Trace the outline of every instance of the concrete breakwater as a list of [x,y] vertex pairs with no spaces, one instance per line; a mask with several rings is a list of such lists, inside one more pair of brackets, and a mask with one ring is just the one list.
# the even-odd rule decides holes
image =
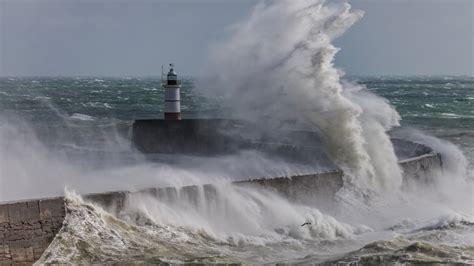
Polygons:
[[[0,204],[0,265],[23,264],[31,264],[38,260],[44,251],[49,245],[61,228],[66,214],[65,202],[63,197],[30,200]],[[236,182],[235,185],[243,185],[272,190],[291,200],[304,203],[312,202],[318,204],[327,203],[343,184],[343,172],[339,170],[298,176],[248,180]],[[435,173],[442,170],[442,162],[440,154],[432,152],[401,161],[400,165],[404,173],[405,182],[418,181],[425,182]],[[85,199],[100,204],[106,208],[112,206],[119,209],[125,205],[128,196],[142,193],[159,198],[175,194],[176,188],[151,188],[136,192],[120,191],[86,195]],[[192,195],[196,195],[197,186],[179,187],[180,195],[186,195],[192,200]],[[213,185],[204,185],[204,197],[211,197],[214,192]]]
[[21,263],[30,264],[39,259],[44,251],[49,245],[61,228],[65,217],[65,206],[63,198],[53,198],[49,199],[33,200],[8,203],[0,205],[0,265],[19,264]]
[[[61,228],[66,214],[66,203],[63,197],[30,200],[0,204],[0,265],[6,265],[23,263],[31,264],[40,258],[42,254],[52,241]],[[302,199],[302,195],[312,196],[316,200],[332,195],[342,186],[342,170],[330,172],[289,177],[281,177],[266,179],[258,179],[246,181],[239,181],[234,185],[263,187],[274,190],[287,197],[297,199]],[[135,192],[122,191],[101,193],[85,195],[84,198],[106,208],[112,207],[116,210],[120,210],[125,204],[128,196],[132,195],[143,194],[160,198],[176,196],[186,197],[192,203],[198,201],[192,199],[197,197],[198,186],[188,186],[180,188],[150,188]],[[208,198],[212,196],[216,189],[211,185],[203,185],[204,197]]]
[[[257,150],[292,161],[323,164],[330,169],[335,166],[325,153],[317,132],[299,131],[282,131],[276,136],[264,133],[256,137],[252,133],[252,126],[231,120],[187,120],[175,121],[143,120],[136,121],[133,127],[132,141],[137,149],[146,154],[163,153],[197,154],[206,156],[233,152],[245,149]],[[0,265],[21,264],[31,264],[38,260],[62,227],[67,211],[64,197],[30,200],[0,203]],[[234,182],[234,186],[246,186],[254,188],[272,190],[292,201],[319,206],[333,204],[333,196],[343,185],[343,172],[337,169],[332,171],[286,177],[270,177]],[[404,176],[404,182],[426,182],[437,172],[442,171],[442,162],[440,154],[434,152],[427,146],[398,139],[392,139]],[[182,196],[192,204],[196,202],[198,197],[212,198],[217,191],[212,184],[198,186],[189,186],[178,188],[149,188],[134,192],[125,191],[109,192],[85,195],[84,198],[108,208],[112,207],[118,211],[126,205],[129,196],[144,194],[162,200],[172,200]]]

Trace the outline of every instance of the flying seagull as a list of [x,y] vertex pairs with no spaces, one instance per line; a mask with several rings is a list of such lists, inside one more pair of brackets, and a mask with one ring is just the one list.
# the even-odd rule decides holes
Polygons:
[[311,225],[311,222],[306,222],[302,224],[301,227],[305,226],[306,225]]

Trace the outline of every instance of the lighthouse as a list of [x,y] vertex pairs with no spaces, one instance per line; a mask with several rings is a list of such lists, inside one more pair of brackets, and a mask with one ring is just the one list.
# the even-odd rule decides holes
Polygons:
[[177,78],[177,74],[174,69],[174,65],[170,63],[170,69],[167,75],[167,79],[163,86],[165,90],[164,101],[165,99],[164,108],[164,120],[181,120],[180,105],[180,92],[181,82]]

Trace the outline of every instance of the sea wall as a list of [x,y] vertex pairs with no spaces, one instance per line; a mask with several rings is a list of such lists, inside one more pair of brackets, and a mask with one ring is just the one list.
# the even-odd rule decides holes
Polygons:
[[[35,262],[49,245],[62,226],[66,213],[64,197],[23,201],[0,204],[0,265],[23,264],[31,264]],[[342,171],[329,172],[287,177],[281,177],[266,179],[256,179],[236,182],[235,185],[269,189],[293,200],[303,202],[314,201],[322,203],[327,202],[343,184]],[[151,188],[135,192],[119,191],[84,195],[84,198],[100,205],[107,209],[118,211],[125,206],[128,197],[132,195],[143,194],[154,196],[162,200],[169,200],[173,197],[185,197],[191,204],[198,202],[197,198],[200,191],[204,191],[204,197],[211,198],[216,189],[211,185],[203,185],[202,190],[197,186],[189,186],[178,188]]]
[[44,199],[7,203],[0,205],[0,265],[19,264],[21,263],[28,264],[35,262],[49,245],[62,226],[65,214],[65,206],[63,198],[53,198],[49,199]]
[[416,182],[430,183],[435,176],[440,174],[443,170],[443,163],[441,154],[433,152],[421,155],[417,157],[407,159],[399,161],[399,164],[403,172],[404,180],[405,185]]
[[329,206],[334,203],[333,198],[336,193],[343,185],[343,172],[340,170],[336,170],[326,172],[289,177],[284,177],[268,179],[256,179],[252,180],[235,182],[236,185],[254,188],[262,188],[271,190],[292,201],[300,203],[320,206],[324,205]]
[[223,119],[206,119],[162,120],[150,119],[152,120],[136,120],[132,127],[132,142],[135,148],[145,154],[183,154],[205,156],[212,156],[236,153],[243,150],[255,150],[288,160],[303,163],[317,163],[328,168],[336,167],[327,156],[318,132],[298,130],[273,129],[268,127],[261,128],[265,125],[257,125],[242,121]]
[[205,155],[209,154],[234,152],[238,150],[248,143],[245,138],[238,134],[234,134],[234,132],[245,132],[243,124],[236,120],[216,119],[198,119],[166,120],[151,119],[149,120],[136,120],[132,127],[132,142],[139,151],[150,154],[160,153],[171,154],[194,154]]
[[[35,262],[49,245],[62,226],[66,213],[64,198],[59,197],[47,199],[29,200],[17,202],[9,202],[0,204],[0,265],[24,264],[28,265]],[[328,172],[288,177],[264,178],[235,182],[233,185],[269,189],[293,201],[308,204],[333,204],[333,197],[343,184],[343,172],[338,170]],[[400,166],[403,172],[405,184],[412,182],[428,182],[434,175],[442,170],[442,160],[441,155],[432,151],[429,147],[401,140],[393,140],[397,155],[400,159]],[[126,205],[127,199],[130,195],[144,194],[156,197],[160,200],[171,200],[175,197],[184,197],[191,202],[197,202],[196,197],[201,196],[212,198],[216,191],[212,185],[203,185],[202,189],[196,186],[190,186],[179,188],[154,188],[146,189],[136,192],[109,192],[85,195],[84,197],[109,209],[119,210]],[[291,149],[283,144],[283,149],[276,149],[297,160],[296,154],[302,151],[314,152],[317,147]],[[304,137],[312,138],[311,134],[303,133],[297,138]],[[215,122],[211,122],[204,131],[211,130]],[[142,143],[146,145],[150,145],[156,148],[163,144]],[[184,140],[193,143],[199,142],[198,138],[193,140]],[[209,149],[204,144],[198,149]],[[150,133],[153,127],[142,132]],[[197,129],[191,129],[194,125],[190,122],[191,131]],[[147,121],[144,126],[150,126]],[[172,131],[165,134],[172,135]],[[181,147],[186,145],[177,144]],[[273,146],[271,152],[275,151]]]

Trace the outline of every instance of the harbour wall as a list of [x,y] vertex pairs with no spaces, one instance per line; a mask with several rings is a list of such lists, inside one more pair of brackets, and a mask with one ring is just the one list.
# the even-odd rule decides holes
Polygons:
[[[31,264],[40,258],[42,254],[52,241],[61,228],[66,214],[65,200],[62,196],[57,198],[30,200],[0,204],[0,265],[23,264]],[[327,196],[334,195],[342,185],[342,170],[330,172],[289,177],[282,177],[266,179],[258,179],[235,182],[236,186],[264,187],[275,191],[287,197],[297,199],[303,194],[314,195],[313,199],[323,199]],[[143,194],[160,198],[168,198],[173,195],[185,197],[191,202],[198,202],[192,198],[198,197],[198,192],[202,190],[197,186],[188,186],[179,188],[151,188],[133,192],[123,191],[92,194],[84,195],[84,199],[98,204],[107,209],[112,208],[117,211],[125,205],[127,198],[131,195]],[[210,198],[215,192],[215,188],[211,185],[203,185],[204,197]]]
[[8,203],[0,205],[0,265],[21,264],[31,264],[40,258],[44,251],[49,245],[61,228],[65,217],[65,207],[64,198],[53,198],[49,199],[42,199]]
[[[65,202],[63,197],[21,201],[0,204],[0,265],[17,265],[21,264],[28,265],[38,260],[44,251],[49,245],[61,228],[66,214]],[[234,183],[238,186],[247,186],[272,190],[293,201],[304,203],[330,204],[333,196],[343,186],[343,172],[339,170],[335,171],[288,177],[282,177],[241,181]],[[176,193],[177,188],[154,188],[146,189],[136,192],[120,191],[85,195],[84,198],[99,204],[106,208],[113,206],[119,209],[123,207],[130,195],[143,194],[154,196],[160,199],[174,194],[185,195],[190,199],[197,193],[198,186],[179,187],[179,193]],[[400,161],[400,166],[404,173],[404,182],[427,182],[432,175],[442,170],[442,162],[441,155],[437,153],[431,153]],[[212,185],[204,185],[204,197],[211,197],[215,192]]]
[[[253,129],[259,125],[247,125],[241,121],[212,119],[210,120],[183,120],[175,121],[153,120],[138,120],[133,124],[132,138],[135,148],[145,154],[166,153],[210,155],[227,154],[244,149],[258,150],[291,161],[323,164],[331,169],[333,165],[325,153],[317,132],[301,131],[268,130],[254,134]],[[67,211],[64,197],[0,203],[0,265],[22,264],[29,265],[39,259],[61,228]],[[320,206],[334,204],[333,196],[343,185],[343,173],[340,169],[333,171],[287,177],[263,178],[235,182],[234,185],[271,190],[295,202]],[[428,182],[431,176],[442,169],[441,156],[425,146],[397,139],[392,139],[406,182]],[[121,191],[85,195],[84,199],[100,204],[106,209],[113,208],[118,211],[126,205],[128,196],[144,194],[155,197],[161,200],[173,200],[179,197],[186,197],[190,204],[197,202],[196,197],[211,199],[216,192],[215,187],[211,185],[202,185],[202,187],[192,186],[177,188],[150,188],[135,192]]]

